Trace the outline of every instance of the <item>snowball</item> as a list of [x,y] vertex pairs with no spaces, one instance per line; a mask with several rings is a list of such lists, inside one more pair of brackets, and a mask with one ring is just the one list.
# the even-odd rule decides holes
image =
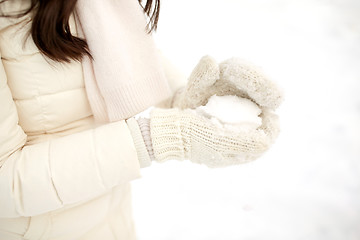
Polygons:
[[262,120],[259,116],[261,113],[261,109],[255,103],[248,99],[230,95],[222,96],[213,95],[213,96],[209,98],[208,103],[204,106],[200,106],[195,109],[197,113],[202,115],[210,119],[215,124],[220,127],[226,128],[230,130],[239,131],[243,130],[246,131],[258,128],[262,124]]

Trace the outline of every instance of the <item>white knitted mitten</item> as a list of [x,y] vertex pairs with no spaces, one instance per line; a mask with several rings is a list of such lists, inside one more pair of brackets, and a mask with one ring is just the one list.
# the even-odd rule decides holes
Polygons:
[[245,61],[238,58],[231,58],[219,64],[211,56],[203,56],[200,60],[188,79],[187,85],[177,91],[173,98],[172,107],[177,107],[181,109],[190,108],[195,108],[202,105],[205,105],[210,97],[215,94],[218,96],[229,95],[234,95],[247,98],[253,101],[263,108],[274,110],[280,105],[283,99],[282,92],[276,84],[267,77],[265,75],[259,68]]
[[[138,152],[140,162],[142,166],[148,166],[150,163],[144,163],[144,159],[148,162],[152,159],[159,162],[163,162],[170,159],[179,160],[183,160],[187,159],[195,163],[202,164],[212,168],[217,167],[223,167],[247,162],[255,159],[262,155],[270,146],[279,133],[278,119],[276,115],[265,109],[260,116],[263,120],[262,126],[255,130],[243,132],[235,132],[219,127],[203,116],[196,114],[195,110],[174,108],[168,109],[154,108],[150,114],[150,128],[146,127],[142,134],[137,125],[128,122],[136,123],[136,120],[132,119],[127,120]],[[146,144],[143,136],[151,134],[151,144]]]
[[[199,62],[189,77],[187,85],[176,92],[173,97],[170,109],[155,108],[150,114],[150,119],[137,121],[132,118],[127,121],[134,139],[141,167],[149,166],[152,160],[163,162],[170,159],[182,160],[187,159],[197,163],[204,164],[210,167],[220,167],[242,163],[256,159],[267,150],[277,137],[279,132],[278,116],[271,112],[281,104],[283,98],[282,93],[276,84],[267,78],[260,69],[238,58],[231,58],[219,64],[209,56],[204,56]],[[215,94],[219,96],[234,95],[247,98],[259,105],[262,110],[262,125],[256,129],[244,132],[235,132],[219,127],[203,116],[198,115],[193,109],[206,104],[209,98]]]

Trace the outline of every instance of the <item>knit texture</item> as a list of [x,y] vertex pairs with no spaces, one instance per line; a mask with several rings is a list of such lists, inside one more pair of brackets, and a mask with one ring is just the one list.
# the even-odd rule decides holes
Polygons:
[[[171,100],[171,109],[155,108],[150,112],[150,119],[141,119],[138,123],[142,132],[134,131],[144,139],[147,152],[154,161],[163,162],[171,159],[180,160],[187,159],[195,163],[202,164],[212,168],[229,166],[243,163],[257,159],[268,150],[279,134],[279,127],[278,116],[272,112],[281,104],[283,97],[282,93],[275,83],[268,79],[259,69],[236,58],[229,59],[219,64],[209,56],[205,56],[200,61],[191,74],[185,87],[178,89]],[[210,119],[198,114],[194,109],[207,103],[209,98],[215,94],[219,96],[234,95],[247,98],[256,103],[262,111],[259,116],[262,120],[262,125],[256,129],[246,130],[242,129],[230,130],[213,123]],[[150,120],[150,129],[148,126]]]
[[79,26],[79,37],[85,37],[94,60],[90,60],[87,56],[84,57],[83,64],[84,77],[87,94],[95,119],[100,122],[111,122],[126,119],[170,97],[171,91],[163,71],[155,44],[151,35],[146,33],[146,18],[138,1],[120,0],[78,0],[76,7],[76,19]]
[[132,118],[127,119],[126,122],[128,126],[133,139],[137,154],[137,157],[139,161],[141,169],[142,168],[147,167],[151,165],[151,158],[149,154],[149,151],[143,137],[142,132],[136,119],[132,117]]
[[219,65],[211,56],[204,56],[199,62],[192,72],[188,80],[186,87],[182,88],[175,97],[172,106],[183,109],[188,108],[195,108],[202,105],[205,105],[210,97],[215,94],[219,96],[230,95],[234,95],[252,100],[260,106],[267,109],[274,110],[280,105],[283,100],[283,94],[281,89],[262,72],[260,68],[239,58],[231,58],[222,62]]
[[265,109],[261,115],[264,124],[259,128],[254,130],[234,132],[217,126],[208,119],[202,116],[196,114],[194,110],[189,109],[181,110],[177,108],[165,109],[156,108],[151,112],[150,123],[150,128],[155,158],[159,162],[163,162],[170,159],[182,160],[187,159],[195,163],[202,164],[212,168],[217,167],[222,167],[244,163],[255,159],[262,155],[270,146],[279,133],[278,116]]
[[155,160],[154,154],[151,137],[150,128],[150,119],[140,117],[137,121],[144,141],[148,152],[151,160]]

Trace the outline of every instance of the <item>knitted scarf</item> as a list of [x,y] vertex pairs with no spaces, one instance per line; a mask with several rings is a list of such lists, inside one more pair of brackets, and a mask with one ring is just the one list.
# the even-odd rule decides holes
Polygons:
[[156,47],[151,36],[146,31],[146,18],[140,5],[137,0],[78,0],[76,5],[75,18],[78,25],[78,35],[85,38],[94,61],[85,55],[82,62],[85,86],[88,99],[96,121],[101,122],[111,122],[126,119],[170,97],[171,92],[162,68]]

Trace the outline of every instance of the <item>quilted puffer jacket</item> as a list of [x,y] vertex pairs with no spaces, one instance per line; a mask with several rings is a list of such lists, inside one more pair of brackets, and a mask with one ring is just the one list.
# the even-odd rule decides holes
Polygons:
[[[37,239],[65,240],[82,239],[107,240],[118,239],[131,240],[136,238],[131,210],[131,181],[141,177],[139,164],[130,132],[124,120],[102,125],[95,124],[85,91],[81,63],[74,61],[70,63],[60,63],[51,61],[40,53],[30,36],[25,38],[31,24],[30,14],[20,18],[0,18],[0,52],[1,56],[0,69],[0,240]],[[184,84],[184,77],[164,59],[165,72],[168,77],[170,87],[174,91]],[[13,13],[28,8],[30,0],[12,0],[1,4],[2,13]],[[77,35],[76,23],[72,15],[70,25],[72,34]]]

